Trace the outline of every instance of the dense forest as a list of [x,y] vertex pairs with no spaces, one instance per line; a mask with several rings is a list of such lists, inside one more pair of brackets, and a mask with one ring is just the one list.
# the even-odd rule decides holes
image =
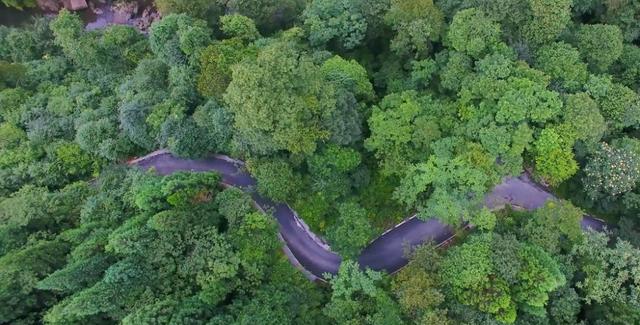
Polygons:
[[[0,324],[598,324],[640,324],[640,38],[640,0],[156,0],[155,4],[163,17],[144,33],[123,24],[87,32],[79,15],[63,10],[54,17],[37,17],[20,27],[0,26]],[[127,161],[163,147],[179,158],[203,158],[220,153],[245,161],[247,170],[257,179],[256,192],[276,202],[285,202],[344,259],[338,274],[326,274],[325,282],[311,282],[287,260],[278,237],[278,224],[268,213],[255,208],[250,195],[238,188],[222,186],[217,172],[179,172],[163,176],[128,166]],[[455,241],[443,248],[429,243],[405,251],[410,263],[396,274],[360,268],[355,257],[369,242],[413,213],[422,219],[435,217],[459,231]],[[483,207],[483,197],[505,178],[524,173],[560,198],[532,212],[509,206],[493,211]],[[609,223],[604,232],[581,229],[580,221],[587,212]],[[7,6],[19,8],[36,5],[34,0],[1,0]]]

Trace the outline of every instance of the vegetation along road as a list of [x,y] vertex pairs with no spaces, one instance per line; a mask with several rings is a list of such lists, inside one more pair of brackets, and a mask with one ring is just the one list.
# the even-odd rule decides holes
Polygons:
[[[322,278],[325,273],[337,274],[342,258],[317,240],[316,236],[305,227],[294,211],[286,204],[277,204],[255,193],[252,188],[256,183],[255,179],[242,168],[243,163],[222,155],[204,159],[196,160],[179,158],[162,149],[130,162],[146,170],[153,168],[158,174],[167,175],[179,171],[216,171],[220,173],[224,184],[238,187],[251,192],[254,200],[261,209],[272,212],[280,227],[280,233],[287,247],[301,266],[315,277]],[[422,221],[412,216],[375,239],[363,250],[358,259],[361,267],[393,273],[405,266],[408,262],[404,252],[407,245],[414,246],[431,241],[438,245],[443,244],[454,236],[453,229],[434,218],[426,221]],[[540,207],[548,200],[555,199],[553,195],[533,183],[526,175],[515,178],[508,178],[501,184],[497,186],[485,197],[485,205],[491,209],[498,209],[507,204],[529,210],[533,210]],[[582,229],[602,230],[606,224],[599,219],[586,215],[582,219]]]

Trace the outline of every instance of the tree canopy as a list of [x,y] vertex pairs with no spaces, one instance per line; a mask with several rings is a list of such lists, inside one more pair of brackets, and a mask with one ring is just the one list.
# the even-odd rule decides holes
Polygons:
[[[143,32],[132,25],[110,25],[90,31],[86,23],[94,15],[63,10],[40,18],[32,0],[1,0],[2,15],[37,16],[11,27],[0,21],[0,324],[605,324],[640,324],[638,299],[640,212],[640,7],[639,1],[547,0],[154,0],[161,17]],[[315,233],[314,239],[341,257],[340,270],[313,283],[288,260],[301,252],[287,249],[271,207],[293,209],[299,229]],[[376,239],[410,217],[402,231],[434,230],[433,243],[406,242],[397,273],[368,269],[371,250],[401,250]],[[155,169],[144,172],[126,163],[163,148]],[[189,170],[170,173],[171,161],[181,160]],[[228,188],[228,180],[238,177],[247,186]],[[223,154],[245,162],[208,160]],[[212,164],[227,174],[202,171]],[[141,2],[140,12],[154,10]]]

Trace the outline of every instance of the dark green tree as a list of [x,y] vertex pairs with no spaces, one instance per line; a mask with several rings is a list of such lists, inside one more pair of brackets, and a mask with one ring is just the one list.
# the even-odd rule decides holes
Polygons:
[[586,61],[595,72],[604,72],[621,56],[623,49],[623,37],[621,31],[617,26],[613,25],[596,24],[594,25],[581,25],[576,34],[577,42],[577,46]]
[[588,76],[587,65],[581,60],[579,51],[567,43],[561,42],[556,42],[544,46],[539,49],[536,56],[536,62],[535,66],[553,78],[552,85],[564,89],[568,92],[574,92],[582,89],[587,80]]
[[351,202],[339,204],[338,211],[338,220],[334,227],[328,230],[329,234],[329,239],[333,249],[340,253],[343,258],[355,258],[369,242],[372,236],[371,227],[367,219],[367,215],[366,210],[362,208],[359,204]]
[[420,58],[425,57],[431,53],[432,47],[432,43],[440,41],[444,33],[444,16],[440,9],[434,4],[432,0],[410,1],[406,0],[394,0],[384,17],[385,21],[396,33],[395,37],[391,41],[391,49],[399,55],[409,55]]
[[331,301],[324,308],[324,314],[336,322],[341,323],[389,324],[402,324],[399,307],[385,291],[381,286],[383,278],[382,273],[377,272],[370,270],[361,271],[358,264],[352,261],[344,261],[341,266],[337,276],[333,276],[329,277],[332,290]]

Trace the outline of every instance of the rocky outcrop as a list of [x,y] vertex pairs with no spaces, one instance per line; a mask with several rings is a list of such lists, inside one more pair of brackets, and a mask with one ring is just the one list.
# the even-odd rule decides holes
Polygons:
[[61,8],[62,4],[60,0],[37,0],[37,4],[40,9],[45,12],[58,12]]
[[153,7],[148,7],[144,9],[144,10],[141,16],[137,18],[133,19],[133,26],[142,31],[145,32],[148,30],[153,22],[160,20],[161,17],[157,10]]
[[112,24],[127,24],[138,12],[139,8],[138,3],[134,2],[118,2],[112,6],[113,14]]
[[68,6],[65,2],[65,7],[70,10],[74,11],[86,9],[88,8],[88,5],[86,1],[84,0],[69,0],[68,2]]

